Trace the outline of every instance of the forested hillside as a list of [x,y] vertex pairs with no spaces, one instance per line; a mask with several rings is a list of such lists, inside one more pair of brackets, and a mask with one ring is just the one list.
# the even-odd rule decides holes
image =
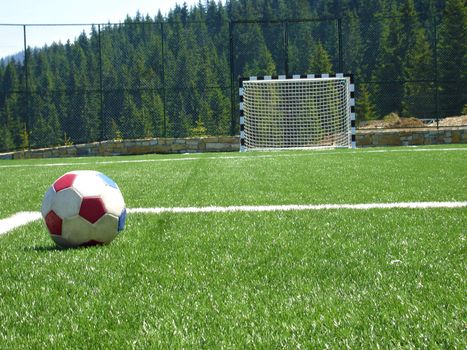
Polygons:
[[237,109],[237,80],[239,76],[308,73],[353,72],[357,78],[357,115],[360,120],[380,118],[391,112],[421,118],[433,118],[460,114],[467,102],[467,10],[463,0],[232,0],[226,2],[202,1],[195,7],[177,6],[166,16],[137,14],[118,24],[97,24],[74,40],[37,49],[28,48],[24,61],[0,61],[0,151],[29,147],[39,147],[119,138],[170,137],[234,134],[238,132]]

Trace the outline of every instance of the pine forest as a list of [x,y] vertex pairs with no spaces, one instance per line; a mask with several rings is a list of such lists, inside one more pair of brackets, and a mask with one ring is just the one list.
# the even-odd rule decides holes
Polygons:
[[113,139],[218,135],[238,135],[238,78],[243,76],[346,72],[355,75],[358,121],[380,119],[390,113],[423,119],[440,118],[466,113],[467,95],[467,8],[465,0],[253,0],[201,1],[195,6],[177,5],[167,15],[138,13],[133,17],[127,16],[122,22],[90,25],[75,38],[64,43],[58,42],[39,48],[27,46],[21,58],[0,60],[0,151],[45,147]]

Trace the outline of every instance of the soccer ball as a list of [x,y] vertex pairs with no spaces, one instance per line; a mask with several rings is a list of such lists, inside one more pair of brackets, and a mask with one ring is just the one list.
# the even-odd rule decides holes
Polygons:
[[61,247],[71,247],[86,246],[110,243],[124,227],[126,218],[126,210],[124,200],[118,186],[112,179],[97,171],[73,171],[65,174],[56,180],[46,193],[42,203],[41,213],[53,241]]

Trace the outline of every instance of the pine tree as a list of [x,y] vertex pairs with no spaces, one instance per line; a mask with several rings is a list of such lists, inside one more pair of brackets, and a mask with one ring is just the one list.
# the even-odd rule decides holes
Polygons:
[[330,61],[330,58],[328,53],[324,47],[321,42],[318,41],[315,46],[312,55],[309,59],[308,67],[308,71],[315,74],[328,73],[333,73],[332,65]]
[[[407,0],[403,6],[401,11],[403,23],[402,40],[405,45],[403,55],[404,55],[402,76],[405,81],[413,81],[426,79],[430,79],[430,72],[433,67],[433,63],[432,52],[426,36],[425,30],[421,25],[413,0]],[[414,117],[423,117],[428,103],[432,103],[434,99],[434,94],[428,95],[428,90],[425,84],[415,83],[406,83],[404,86],[403,98],[401,103],[402,107],[401,111],[403,116]]]
[[356,114],[359,121],[362,120],[364,121],[377,119],[376,109],[374,104],[372,101],[370,93],[365,84],[359,84],[359,94],[356,100],[357,105],[356,106]]
[[30,135],[30,146],[33,148],[41,148],[49,146],[47,138],[51,131],[51,128],[41,115],[37,116],[33,125],[32,124],[32,129]]
[[15,147],[11,133],[8,127],[9,126],[5,124],[1,125],[0,123],[0,152],[4,152],[9,151],[14,149]]
[[401,103],[403,95],[403,86],[401,82],[403,78],[404,45],[403,38],[403,29],[398,10],[392,7],[392,15],[390,19],[386,20],[385,24],[382,29],[381,34],[379,50],[377,53],[376,66],[374,72],[375,80],[382,82],[375,93],[378,104],[378,114],[382,116],[392,112],[400,113],[402,109]]
[[41,113],[48,126],[48,134],[45,138],[45,146],[56,146],[62,144],[63,139],[62,138],[63,133],[61,127],[57,110],[55,106],[52,102],[51,98],[48,94],[45,99]]
[[364,46],[360,30],[362,25],[360,20],[355,11],[349,11],[347,17],[344,18],[342,27],[344,40],[343,38],[343,72],[351,72],[361,78],[364,69],[363,65],[364,61]]
[[229,98],[223,95],[220,89],[211,89],[208,96],[209,106],[212,113],[208,129],[211,135],[227,135],[230,128],[230,103]]
[[288,53],[289,65],[289,72],[312,73],[308,70],[309,58],[312,56],[315,40],[313,33],[313,29],[316,24],[307,22],[302,23],[291,23],[288,25],[289,35]]
[[143,138],[145,137],[145,131],[151,130],[149,129],[147,123],[145,126],[145,117],[134,101],[134,97],[130,94],[126,92],[124,95],[123,107],[119,123],[122,129],[122,134],[124,138],[132,139]]
[[145,132],[144,130],[145,137],[160,137],[164,135],[164,106],[161,97],[153,92],[144,92],[142,98],[141,110],[144,117]]
[[2,123],[9,132],[5,137],[11,136],[13,144],[12,145],[8,142],[5,143],[10,146],[10,149],[20,147],[22,143],[21,133],[23,128],[21,125],[25,124],[26,118],[27,108],[26,94],[22,93],[22,94],[15,93],[15,91],[21,90],[22,85],[18,71],[18,69],[22,69],[14,61],[10,61],[5,68],[0,88],[0,126]]
[[385,1],[381,0],[365,0],[357,2],[360,6],[355,10],[360,19],[360,31],[363,48],[363,55],[364,59],[362,63],[359,79],[363,81],[367,81],[371,80],[377,76],[384,53],[383,46],[388,35],[390,25],[392,25],[389,20],[385,18],[387,10],[387,5]]
[[259,24],[255,23],[240,26],[238,32],[238,45],[241,49],[236,52],[235,63],[236,67],[235,71],[236,75],[241,76],[276,75],[276,66],[270,51],[269,51]]
[[21,144],[16,139],[17,143],[15,141],[13,133],[17,132],[16,133],[17,138],[19,138],[19,128],[16,127],[15,119],[11,112],[10,106],[12,103],[12,101],[8,101],[1,104],[0,102],[0,151],[9,151],[14,149]]
[[439,46],[438,62],[440,86],[441,112],[445,115],[458,115],[462,109],[467,100],[467,81],[465,78],[467,74],[467,8],[464,0],[446,0],[446,6],[443,14],[439,32]]

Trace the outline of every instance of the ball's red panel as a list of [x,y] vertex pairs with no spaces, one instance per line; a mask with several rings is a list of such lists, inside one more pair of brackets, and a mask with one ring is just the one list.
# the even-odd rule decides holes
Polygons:
[[49,230],[50,234],[57,235],[61,235],[62,233],[62,220],[54,211],[50,211],[45,218],[45,222]]
[[103,202],[100,197],[87,197],[83,198],[80,209],[79,215],[88,221],[94,224],[97,221],[105,214],[105,207]]
[[53,186],[56,192],[58,192],[64,189],[71,187],[73,184],[73,182],[77,176],[77,174],[66,174],[56,180]]

